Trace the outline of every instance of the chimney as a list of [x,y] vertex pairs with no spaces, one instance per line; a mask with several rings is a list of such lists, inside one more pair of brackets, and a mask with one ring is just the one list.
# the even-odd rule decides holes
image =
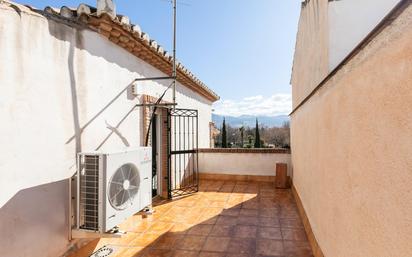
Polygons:
[[113,20],[116,16],[116,7],[113,1],[114,0],[97,0],[97,15],[99,16],[103,14],[106,14],[109,15]]

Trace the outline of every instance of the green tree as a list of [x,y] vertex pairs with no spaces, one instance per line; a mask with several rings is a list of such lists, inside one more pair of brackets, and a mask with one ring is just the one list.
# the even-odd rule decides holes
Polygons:
[[257,118],[256,120],[255,135],[255,139],[254,148],[261,148],[261,141],[259,131],[259,126]]
[[245,130],[244,126],[242,126],[239,128],[241,140],[240,147],[243,148],[244,146],[244,130]]
[[225,118],[223,119],[222,132],[222,148],[227,148],[227,133],[226,129]]

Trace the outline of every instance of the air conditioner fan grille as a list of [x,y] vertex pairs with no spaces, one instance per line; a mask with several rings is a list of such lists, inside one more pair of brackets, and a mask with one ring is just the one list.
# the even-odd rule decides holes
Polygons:
[[123,210],[130,206],[133,202],[134,198],[138,192],[140,183],[140,178],[139,173],[135,165],[131,163],[127,163],[118,168],[110,180],[109,185],[108,195],[109,201],[113,208],[119,210]]

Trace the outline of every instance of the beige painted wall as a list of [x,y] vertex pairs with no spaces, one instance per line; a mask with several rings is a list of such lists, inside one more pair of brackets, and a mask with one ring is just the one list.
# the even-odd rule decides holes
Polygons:
[[310,0],[306,5],[302,5],[302,8],[299,22],[297,38],[294,57],[292,76],[291,80],[292,88],[293,108],[297,106],[328,73],[328,46],[329,42],[328,37],[328,0]]
[[286,163],[288,167],[288,175],[292,175],[291,155],[284,153],[241,153],[199,152],[199,171],[203,173],[222,174],[239,175],[271,176],[275,176],[276,172],[276,163]]
[[[132,107],[140,102],[140,98],[128,99],[127,91],[123,91],[134,78],[166,75],[117,46],[98,34],[89,30],[76,29],[50,20],[20,5],[20,13],[5,4],[0,4],[0,115],[1,119],[0,134],[0,248],[0,256],[36,257],[57,257],[68,249],[68,178],[74,174],[76,165],[75,156],[78,151],[108,150],[114,151],[142,145],[142,109]],[[177,84],[177,101],[180,108],[193,108],[199,110],[199,147],[209,147],[209,122],[211,122],[211,102],[179,84]],[[144,94],[159,96],[168,85],[164,82],[148,82],[143,83],[145,89]],[[166,95],[165,100],[171,101],[171,92]]]
[[292,157],[294,168],[294,184],[301,198],[315,236],[326,257],[403,257],[412,256],[412,84],[412,6],[406,11],[345,66],[320,90],[304,105],[291,116]]

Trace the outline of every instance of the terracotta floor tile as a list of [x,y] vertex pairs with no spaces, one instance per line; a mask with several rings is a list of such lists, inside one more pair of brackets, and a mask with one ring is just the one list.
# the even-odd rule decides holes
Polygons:
[[152,245],[153,248],[156,249],[171,249],[175,248],[176,244],[182,240],[183,240],[184,236],[185,235],[179,234],[168,233],[164,235],[163,235],[156,240]]
[[172,256],[175,257],[197,257],[199,256],[199,252],[197,251],[178,250],[177,250],[175,251],[174,251]]
[[259,202],[259,208],[279,208],[279,204],[273,199],[275,198],[261,198]]
[[190,230],[186,233],[189,235],[195,235],[208,236],[211,231],[213,227],[213,225],[203,224],[198,224],[189,229]]
[[236,193],[232,193],[229,197],[227,201],[227,203],[230,203],[236,205],[234,204],[238,205],[236,204],[242,204],[244,202],[243,195],[243,194]]
[[149,246],[155,241],[159,238],[159,235],[155,234],[147,234],[145,233],[135,238],[130,244],[132,246],[146,247]]
[[280,219],[280,221],[281,227],[290,228],[303,228],[303,224],[301,220],[299,219]]
[[210,218],[211,217],[214,217],[220,214],[224,209],[225,208],[219,207],[214,207],[208,206],[208,207],[203,209],[202,214],[204,215],[208,214]]
[[280,228],[272,227],[259,227],[258,234],[258,238],[271,239],[282,240],[282,235],[281,230]]
[[177,221],[177,216],[173,214],[166,214],[159,218],[159,221],[170,223],[177,222],[178,220]]
[[232,201],[230,200],[226,202],[224,208],[227,209],[240,209],[242,206],[242,201],[238,202],[239,201]]
[[219,201],[211,200],[210,202],[209,200],[207,207],[225,208],[226,206],[226,201]]
[[159,221],[155,223],[146,231],[146,233],[155,234],[162,234],[166,233],[172,228],[174,224],[172,223],[170,223]]
[[[149,249],[144,247],[127,247],[113,256],[114,257],[143,257],[145,253],[147,253]],[[110,257],[112,257],[111,255]]]
[[225,253],[213,252],[199,252],[201,253],[197,256],[202,257],[225,257],[226,255]]
[[196,200],[191,200],[192,199],[188,200],[182,200],[176,203],[176,206],[187,207],[191,207],[195,206],[197,202]]
[[307,237],[304,228],[300,229],[294,228],[296,229],[290,228],[282,228],[281,231],[282,231],[282,235],[284,240],[302,241],[306,241],[307,239]]
[[128,232],[145,232],[149,227],[153,225],[153,222],[149,221],[141,221],[136,224],[135,225],[124,228],[121,229]]
[[285,239],[284,244],[285,255],[289,257],[312,257],[313,255],[309,243],[305,241],[286,241]]
[[186,217],[183,222],[190,224],[195,225],[202,223],[199,219],[199,215],[191,215],[193,216]]
[[257,226],[258,224],[258,217],[243,216],[239,216],[237,220],[237,224],[242,225],[248,225]]
[[283,242],[280,240],[260,239],[258,239],[257,242],[257,254],[267,256],[283,256],[284,253]]
[[227,249],[227,252],[234,253],[254,254],[256,251],[256,239],[254,238],[232,238]]
[[280,212],[281,214],[285,213],[288,214],[286,213],[298,214],[299,217],[299,212],[297,206],[295,204],[291,204],[285,205],[280,204]]
[[205,194],[204,197],[209,200],[214,201],[227,201],[229,198],[230,194],[228,193],[207,193],[209,194]]
[[216,224],[219,225],[225,225],[227,226],[236,225],[238,220],[238,217],[226,216],[219,216],[217,219]]
[[239,184],[235,185],[234,190],[233,188],[233,192],[238,193],[244,193],[247,187],[247,185],[237,185]]
[[175,223],[171,229],[170,228],[169,233],[180,234],[186,234],[188,230],[192,227],[193,227],[193,224],[181,223]]
[[210,200],[205,198],[202,198],[197,201],[195,206],[205,207],[209,207]]
[[278,204],[282,206],[287,206],[294,205],[295,203],[295,202],[292,196],[288,197],[276,197],[275,195],[275,198]]
[[240,211],[239,215],[242,216],[248,216],[257,217],[258,215],[258,210],[256,209],[243,209],[243,207]]
[[244,193],[243,196],[243,201],[246,202],[250,201],[253,202],[258,202],[257,194],[249,193]]
[[275,194],[275,189],[271,189],[263,188],[263,189],[261,188],[259,192],[259,196],[264,197],[273,197]]
[[260,209],[259,210],[259,216],[262,217],[267,217],[278,218],[279,216],[280,211],[279,208],[262,208]]
[[223,185],[219,190],[219,192],[223,192],[230,193],[233,191],[235,185],[233,184],[229,184],[227,185]]
[[256,196],[259,192],[259,189],[257,188],[248,188],[248,187],[243,191],[246,193],[256,194]]
[[[245,181],[224,181],[200,180],[200,186],[201,192],[174,201],[164,200],[153,203],[155,213],[146,218],[136,215],[128,219],[120,225],[122,229],[129,232],[124,238],[106,238],[93,241],[90,245],[83,248],[72,257],[87,256],[104,245],[118,245],[119,249],[114,257],[172,256],[181,257],[189,256],[216,257],[265,257],[269,256],[296,257],[312,257],[312,253],[305,234],[296,203],[290,190],[282,190],[274,189],[274,183],[265,182],[253,183]],[[125,244],[129,247],[119,247]],[[89,253],[84,255],[80,253]]]
[[257,201],[248,200],[248,201],[242,203],[242,209],[251,209],[255,210],[259,209],[259,202]]
[[211,236],[207,238],[205,243],[202,249],[202,251],[211,252],[224,252],[226,251],[230,241],[230,237],[211,237]]
[[257,232],[257,227],[255,226],[249,226],[239,225],[235,227],[234,230],[233,236],[239,238],[256,238]]
[[214,225],[212,229],[212,230],[209,235],[211,236],[228,237],[233,236],[234,228],[234,226],[216,225]]
[[195,236],[185,235],[185,236],[182,241],[178,242],[176,248],[181,250],[200,251],[202,248],[205,242],[206,238],[205,236]]
[[255,255],[256,254],[240,253],[229,253],[225,256],[228,257],[260,257]]
[[239,214],[241,210],[239,207],[239,209],[237,208],[232,208],[230,209],[223,209],[221,213],[219,214],[222,216],[232,216],[236,217],[240,215]]
[[146,253],[143,255],[146,257],[171,257],[173,255],[173,251],[172,250],[158,249],[151,249]]
[[204,218],[202,215],[198,220],[198,224],[205,224],[214,225],[216,223],[218,216],[216,216],[209,218]]
[[259,217],[259,221],[258,225],[262,227],[280,227],[280,222],[278,218],[264,217]]

